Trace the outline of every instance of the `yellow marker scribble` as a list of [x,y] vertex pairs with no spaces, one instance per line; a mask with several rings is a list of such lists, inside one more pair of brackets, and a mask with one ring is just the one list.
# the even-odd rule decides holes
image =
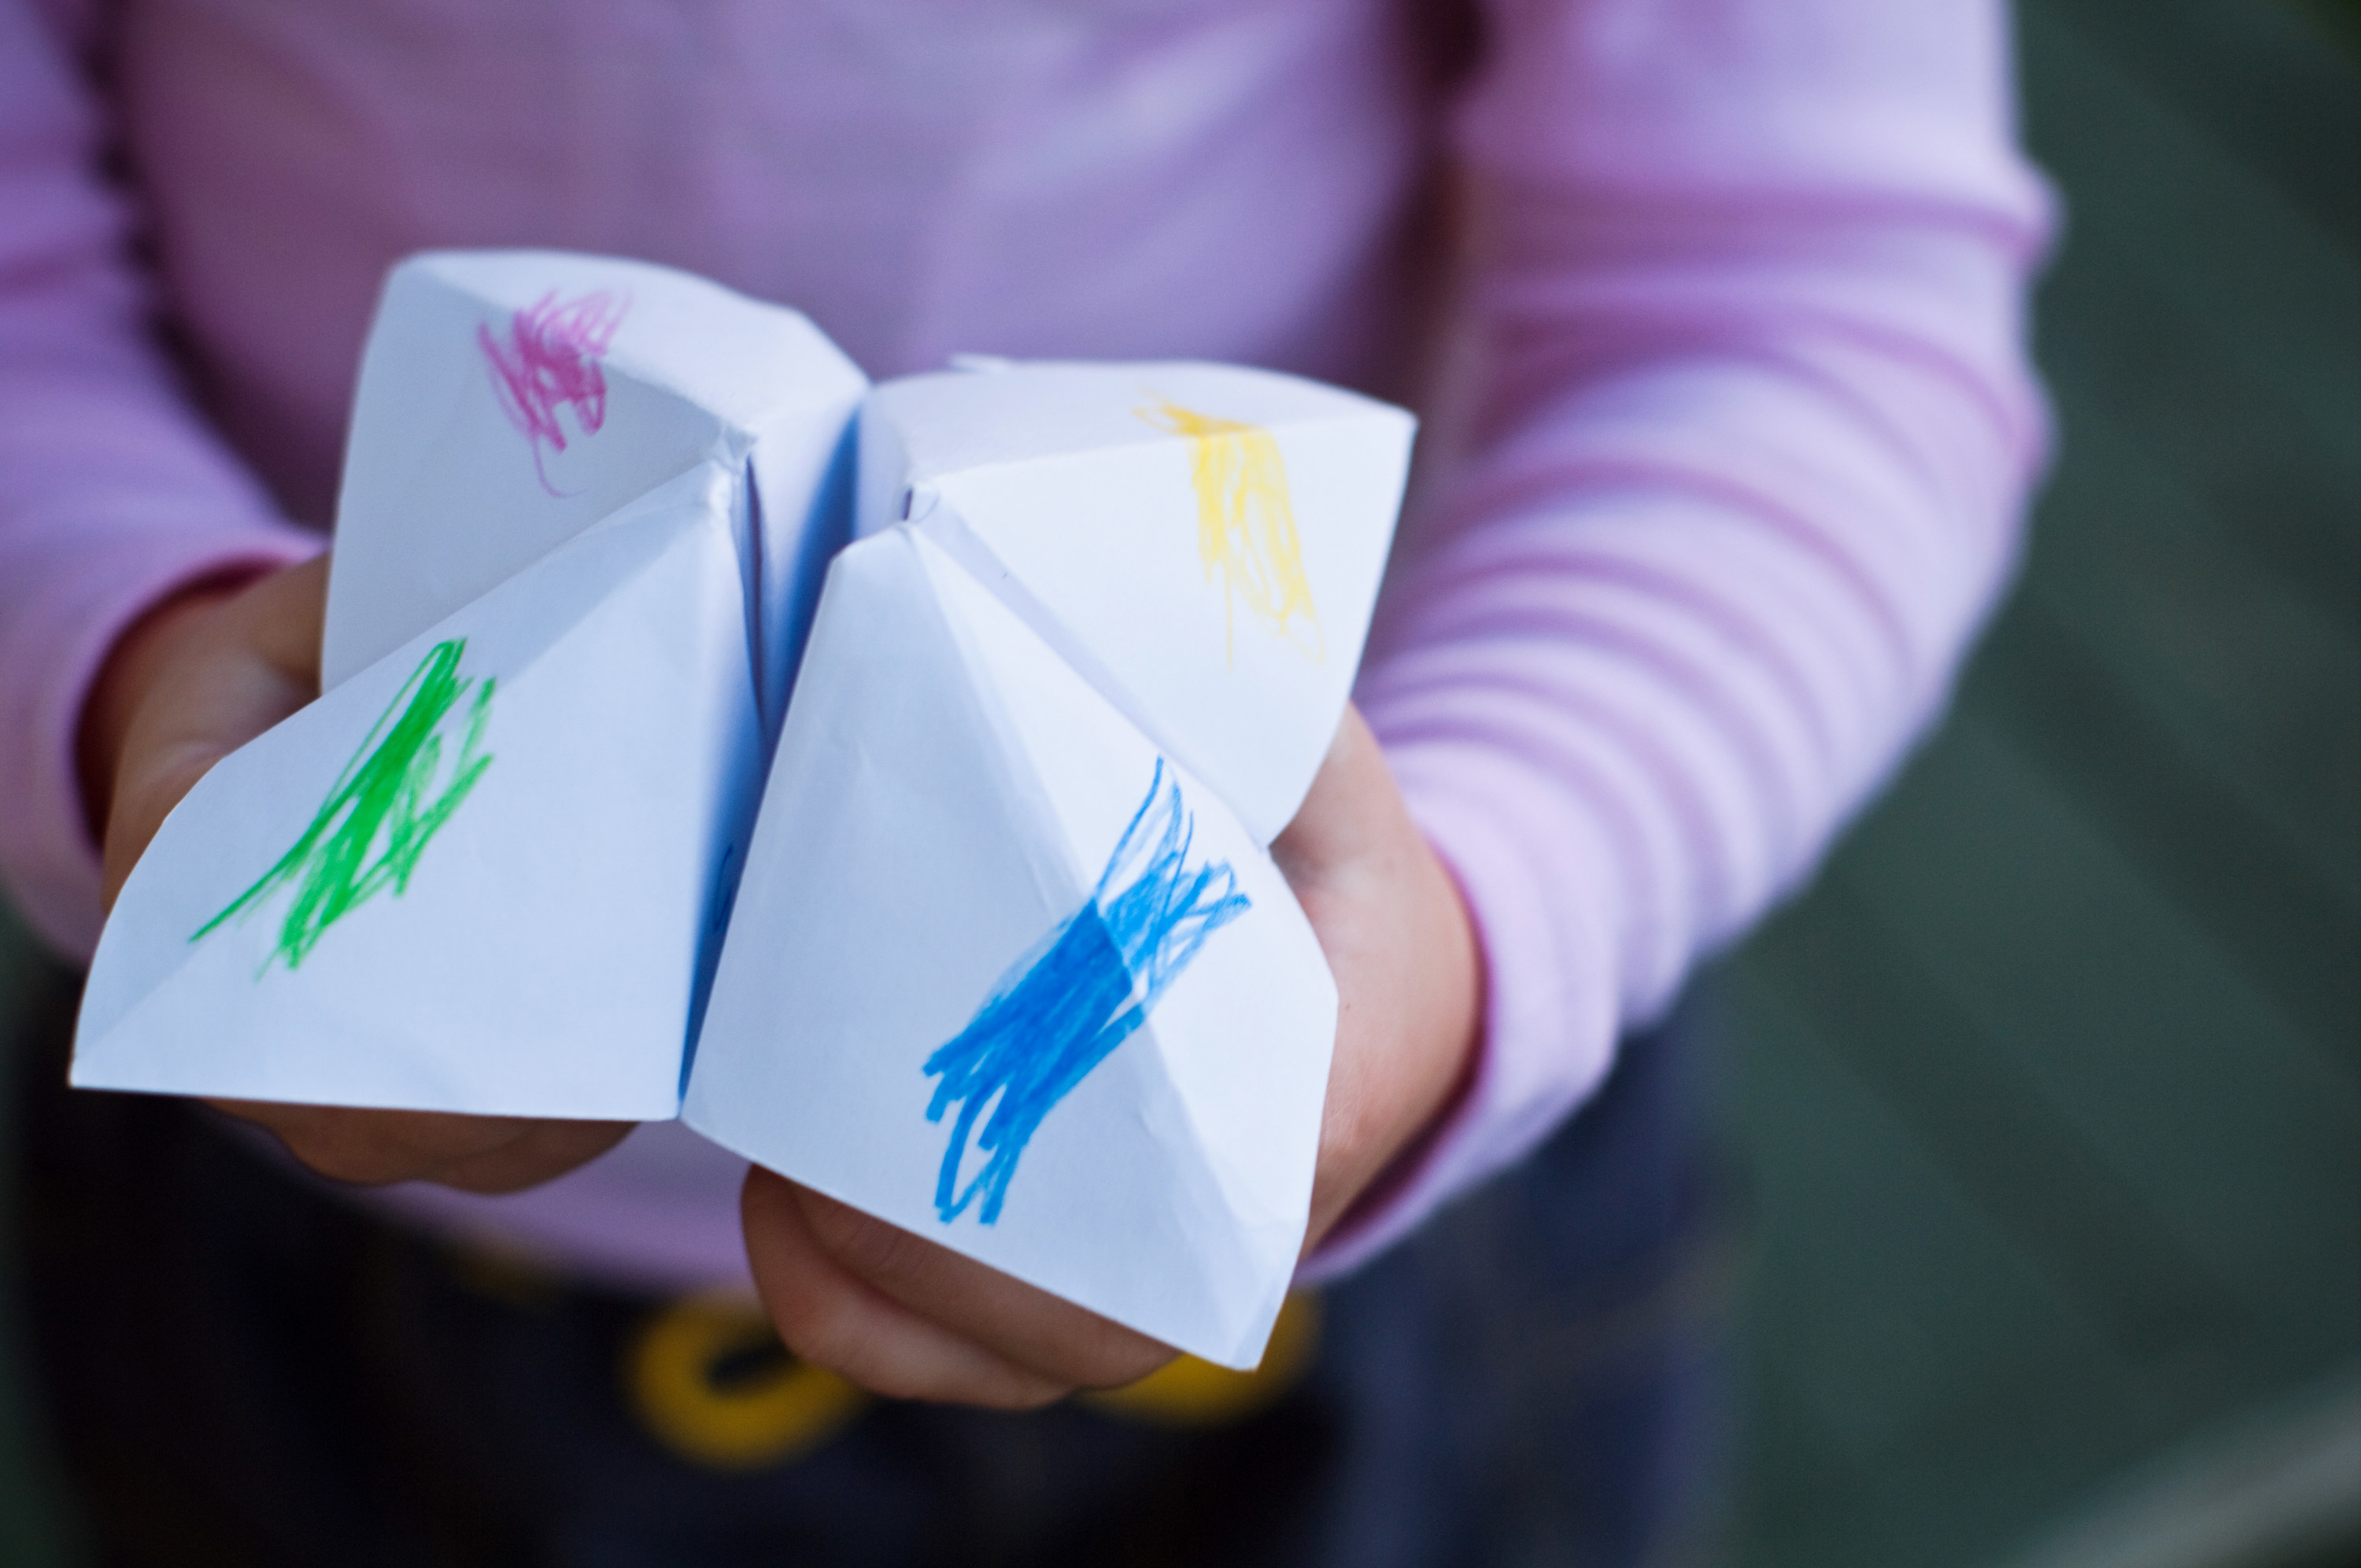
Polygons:
[[1199,516],[1199,548],[1208,582],[1219,577],[1224,588],[1228,649],[1234,661],[1235,609],[1240,604],[1315,661],[1324,661],[1324,642],[1305,572],[1280,450],[1269,432],[1254,425],[1204,415],[1160,400],[1156,407],[1138,411],[1141,420],[1188,440]]

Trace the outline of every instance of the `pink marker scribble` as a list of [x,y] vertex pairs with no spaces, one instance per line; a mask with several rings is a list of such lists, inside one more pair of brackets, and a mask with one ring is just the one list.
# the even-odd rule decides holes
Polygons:
[[602,290],[560,304],[554,290],[530,308],[515,313],[505,345],[486,326],[478,325],[478,337],[491,371],[494,389],[505,411],[528,440],[542,485],[553,497],[561,495],[545,472],[545,453],[565,451],[569,444],[558,416],[561,410],[572,408],[583,436],[600,430],[606,414],[607,386],[599,362],[628,307],[628,299]]

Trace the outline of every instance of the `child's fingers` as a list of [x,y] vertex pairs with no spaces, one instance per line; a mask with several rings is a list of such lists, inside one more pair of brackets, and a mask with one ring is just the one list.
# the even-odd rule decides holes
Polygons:
[[456,1159],[429,1174],[426,1179],[457,1190],[494,1196],[522,1190],[561,1176],[609,1151],[637,1126],[633,1122],[549,1119],[526,1122],[521,1131],[499,1147]]
[[271,1130],[309,1168],[332,1179],[363,1185],[423,1179],[480,1193],[513,1191],[565,1173],[606,1151],[631,1130],[631,1123],[562,1121],[215,1099],[213,1105]]
[[232,609],[250,630],[251,645],[284,676],[316,692],[320,684],[320,659],[330,557],[324,554],[261,578],[236,601]]
[[1111,1387],[1136,1381],[1174,1357],[1171,1348],[962,1255],[804,1188],[795,1192],[805,1223],[818,1245],[851,1275],[922,1317],[1042,1376],[1070,1387]]
[[169,812],[215,762],[302,706],[317,694],[317,647],[326,566],[324,558],[274,573],[236,594],[201,593],[159,612],[126,639],[94,694],[90,766],[104,773],[104,784],[90,791],[93,809],[104,811],[103,899],[108,906]]
[[1481,951],[1456,884],[1419,828],[1376,739],[1357,712],[1350,707],[1296,817],[1270,848],[1313,928],[1339,990],[1339,1014],[1305,1245],[1312,1247],[1400,1160],[1461,1091],[1475,1063],[1483,1008]]
[[1015,1410],[1039,1408],[1071,1392],[1071,1385],[1043,1376],[925,1317],[852,1274],[818,1242],[800,1201],[807,1191],[757,1168],[750,1172],[741,1199],[748,1256],[759,1294],[782,1338],[795,1354],[880,1395]]
[[1320,768],[1295,816],[1271,845],[1271,855],[1292,883],[1315,883],[1374,852],[1389,850],[1400,808],[1399,794],[1377,740],[1356,708],[1348,703]]
[[371,1110],[335,1106],[215,1099],[210,1104],[270,1130],[298,1159],[321,1177],[363,1186],[415,1179],[456,1159],[487,1153],[516,1135],[515,1124],[505,1119],[464,1117],[431,1113]]

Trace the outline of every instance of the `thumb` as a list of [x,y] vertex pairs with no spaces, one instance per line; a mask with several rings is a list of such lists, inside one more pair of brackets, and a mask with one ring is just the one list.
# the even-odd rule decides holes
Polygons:
[[[103,851],[102,901],[109,910],[131,870],[174,806],[216,762],[306,704],[317,693],[317,638],[325,583],[324,561],[316,560],[268,576],[239,594],[201,590],[176,599],[142,620],[119,642],[93,690],[89,726],[108,728],[115,738],[111,766],[86,754],[85,773],[107,785]],[[93,750],[105,750],[104,735]]]
[[1327,752],[1295,817],[1271,844],[1271,856],[1300,894],[1328,874],[1389,845],[1407,816],[1376,739],[1356,708],[1347,705]]

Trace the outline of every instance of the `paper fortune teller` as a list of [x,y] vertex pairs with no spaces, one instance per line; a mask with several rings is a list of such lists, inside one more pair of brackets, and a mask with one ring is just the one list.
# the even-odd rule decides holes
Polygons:
[[1317,939],[1266,850],[1304,798],[1350,689],[1400,496],[1411,423],[1400,411],[1290,378],[1202,365],[1031,365],[906,379],[875,389],[802,318],[663,268],[521,251],[423,256],[392,274],[365,354],[337,519],[319,699],[215,766],[170,816],[121,894],[86,987],[72,1076],[83,1087],[514,1115],[685,1120],[740,1154],[1186,1350],[1239,1367],[1258,1359],[1301,1245],[1337,1004]]
[[811,584],[844,530],[851,418],[866,381],[804,318],[666,269],[575,256],[517,252],[430,254],[390,276],[366,349],[339,502],[319,699],[215,766],[173,812],[128,881],[104,931],[83,1001],[71,1080],[82,1086],[484,1113],[640,1119],[675,1115],[696,1007],[716,953],[763,763],[766,714],[782,708]]
[[861,414],[860,541],[831,565],[779,743],[689,1080],[685,1120],[752,1160],[1180,1348],[1233,1367],[1257,1363],[1303,1241],[1337,995],[1312,931],[1265,849],[1299,806],[1343,713],[1400,499],[1412,425],[1400,411],[1290,378],[1204,365],[1036,365],[912,378],[878,387]]

